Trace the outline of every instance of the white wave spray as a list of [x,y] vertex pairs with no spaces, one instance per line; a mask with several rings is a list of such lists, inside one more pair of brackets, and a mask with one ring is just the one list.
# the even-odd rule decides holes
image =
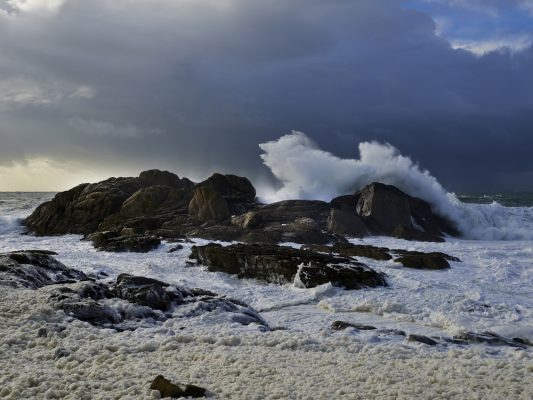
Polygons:
[[497,202],[490,205],[469,204],[461,203],[453,193],[448,193],[430,172],[422,168],[391,145],[374,142],[363,142],[359,144],[359,159],[343,159],[320,149],[311,139],[301,132],[294,131],[276,140],[258,145],[264,152],[261,156],[264,163],[283,186],[278,190],[264,189],[258,194],[264,202],[272,202],[290,199],[318,199],[328,201],[337,196],[355,192],[373,181],[393,185],[411,195],[425,200],[430,203],[435,211],[455,222],[466,238],[491,240],[502,239],[533,239],[533,208],[527,207],[516,208],[500,206]]

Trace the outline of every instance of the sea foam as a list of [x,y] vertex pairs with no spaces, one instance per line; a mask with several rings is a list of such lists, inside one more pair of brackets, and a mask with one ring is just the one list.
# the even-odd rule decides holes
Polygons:
[[282,185],[280,189],[265,187],[259,189],[259,197],[267,203],[290,199],[318,199],[328,201],[337,196],[352,193],[361,189],[370,183],[377,182],[393,185],[412,196],[424,199],[432,205],[434,211],[454,222],[459,227],[465,238],[474,239],[496,240],[533,239],[533,207],[505,207],[497,203],[486,205],[462,203],[455,194],[447,191],[429,171],[421,167],[409,157],[402,155],[393,145],[374,142],[361,142],[358,147],[359,151],[359,158],[343,159],[319,148],[308,136],[301,132],[294,131],[276,140],[260,144],[263,162]]

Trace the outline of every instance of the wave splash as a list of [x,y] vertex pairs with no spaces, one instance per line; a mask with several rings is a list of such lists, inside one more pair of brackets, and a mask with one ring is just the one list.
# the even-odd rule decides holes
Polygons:
[[424,199],[432,205],[434,211],[456,223],[466,239],[509,240],[533,239],[533,207],[505,207],[497,203],[487,204],[464,204],[452,193],[447,192],[438,181],[428,170],[422,168],[410,158],[403,155],[392,145],[375,142],[363,142],[359,144],[359,159],[343,159],[321,149],[307,136],[303,132],[294,131],[276,140],[260,144],[263,162],[283,186],[279,190],[264,187],[259,194],[260,198],[267,203],[289,199],[318,199],[328,201],[337,196],[355,192],[372,182],[378,182],[393,185],[412,196]]

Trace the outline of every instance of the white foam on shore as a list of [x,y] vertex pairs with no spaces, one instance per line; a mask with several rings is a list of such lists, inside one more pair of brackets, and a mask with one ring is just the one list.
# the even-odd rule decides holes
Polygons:
[[[207,388],[219,399],[295,399],[300,398],[329,399],[333,398],[362,399],[432,398],[439,399],[525,399],[533,393],[533,385],[530,353],[509,349],[494,356],[479,347],[444,351],[406,342],[400,345],[378,346],[359,341],[353,334],[324,332],[320,335],[283,331],[263,333],[241,330],[238,325],[217,323],[216,328],[213,324],[170,319],[161,327],[119,333],[94,327],[76,320],[68,323],[46,305],[46,291],[8,290],[0,292],[0,350],[2,354],[2,373],[0,377],[0,397],[6,399],[36,398],[59,399],[89,399],[102,398],[147,399],[158,398],[158,393],[148,389],[155,376],[161,374],[175,382],[192,383]],[[39,328],[47,328],[47,334],[44,338],[37,335]]]

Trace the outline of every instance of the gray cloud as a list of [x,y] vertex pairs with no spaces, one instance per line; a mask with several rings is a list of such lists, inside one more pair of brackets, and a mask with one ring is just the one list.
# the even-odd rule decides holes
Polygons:
[[[155,165],[199,178],[217,169],[258,178],[270,176],[260,161],[258,143],[274,139],[294,129],[306,132],[323,148],[345,157],[354,157],[360,140],[388,141],[432,171],[448,187],[455,190],[531,189],[533,138],[531,130],[533,119],[533,47],[512,53],[500,51],[477,56],[465,50],[453,49],[447,41],[435,34],[435,23],[429,15],[403,7],[401,1],[295,0],[289,2],[278,0],[130,1],[33,0],[29,2],[5,1],[0,19],[0,140],[0,162],[3,166],[28,158],[44,158],[64,163],[73,162],[102,171],[137,171]],[[34,4],[27,9],[17,8],[22,3]]]

